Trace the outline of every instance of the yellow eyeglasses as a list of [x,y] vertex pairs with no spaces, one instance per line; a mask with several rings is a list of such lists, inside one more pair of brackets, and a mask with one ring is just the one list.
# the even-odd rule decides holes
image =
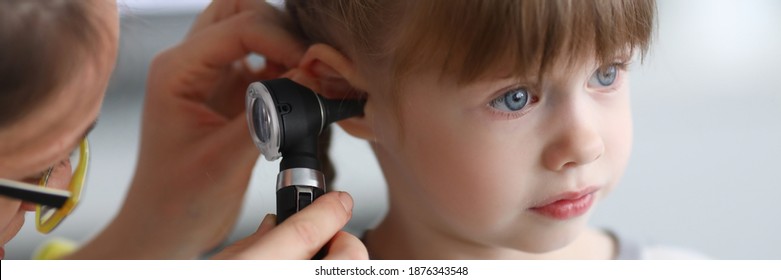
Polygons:
[[66,216],[70,214],[79,202],[87,173],[90,155],[88,139],[84,138],[77,149],[72,152],[69,158],[49,168],[43,175],[37,185],[10,180],[0,179],[0,195],[8,196],[37,204],[36,209],[36,229],[42,233],[49,233],[59,225]]

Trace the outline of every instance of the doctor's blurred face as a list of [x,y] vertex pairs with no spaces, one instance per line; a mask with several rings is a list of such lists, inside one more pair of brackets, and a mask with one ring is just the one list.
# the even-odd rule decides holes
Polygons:
[[[0,129],[0,178],[36,184],[42,173],[52,166],[59,164],[68,164],[65,161],[93,126],[98,116],[111,73],[114,67],[118,48],[119,18],[115,1],[96,0],[88,3],[88,15],[101,25],[97,29],[100,33],[97,45],[86,51],[80,64],[70,68],[73,72],[70,79],[59,85],[51,85],[47,97],[34,105],[29,113]],[[17,234],[24,222],[25,212],[34,210],[35,206],[16,199],[0,196],[0,244],[5,245]],[[73,49],[65,48],[62,52],[66,55]],[[4,258],[5,250],[1,249],[0,258]],[[57,28],[57,23],[51,23],[51,28]],[[64,187],[68,184],[57,184]]]

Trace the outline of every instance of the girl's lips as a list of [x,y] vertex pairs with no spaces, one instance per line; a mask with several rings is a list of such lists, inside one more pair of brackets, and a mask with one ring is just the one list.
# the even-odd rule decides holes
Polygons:
[[599,189],[595,187],[590,187],[578,192],[568,192],[555,196],[538,206],[533,207],[528,209],[544,216],[560,220],[565,220],[580,216],[587,212],[593,203],[594,199],[594,193]]

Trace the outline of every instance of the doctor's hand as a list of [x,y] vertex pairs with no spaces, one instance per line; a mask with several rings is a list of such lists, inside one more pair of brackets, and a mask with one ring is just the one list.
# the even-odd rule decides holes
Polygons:
[[[179,44],[159,54],[152,63],[149,71],[142,123],[141,147],[135,175],[125,202],[119,214],[104,232],[83,248],[82,254],[73,257],[100,258],[121,258],[186,259],[195,258],[219,244],[232,229],[237,219],[254,164],[260,153],[251,141],[244,111],[245,90],[250,83],[258,80],[276,78],[298,64],[305,48],[288,30],[289,21],[282,12],[262,0],[216,0],[197,18],[188,34]],[[246,57],[252,53],[261,54],[265,59],[265,68],[253,69],[246,64]],[[117,248],[120,241],[127,245]]]
[[368,259],[368,253],[363,243],[356,237],[346,232],[340,230],[348,221],[352,213],[353,201],[347,193],[341,192],[331,192],[320,197],[301,211],[293,215],[276,227],[276,217],[268,214],[261,223],[256,233],[231,245],[213,257],[215,259],[311,259],[322,247],[326,246],[326,254],[324,258],[328,260],[349,259]]

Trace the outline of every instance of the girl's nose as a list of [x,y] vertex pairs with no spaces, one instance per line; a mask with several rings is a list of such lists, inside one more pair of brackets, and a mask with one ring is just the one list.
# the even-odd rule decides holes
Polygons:
[[584,108],[573,108],[567,112],[561,112],[569,115],[560,118],[554,125],[558,127],[552,128],[555,132],[549,143],[545,148],[543,152],[543,165],[548,169],[555,171],[560,171],[565,169],[587,164],[599,159],[605,151],[605,147],[603,139],[598,129],[598,125],[595,121]]

